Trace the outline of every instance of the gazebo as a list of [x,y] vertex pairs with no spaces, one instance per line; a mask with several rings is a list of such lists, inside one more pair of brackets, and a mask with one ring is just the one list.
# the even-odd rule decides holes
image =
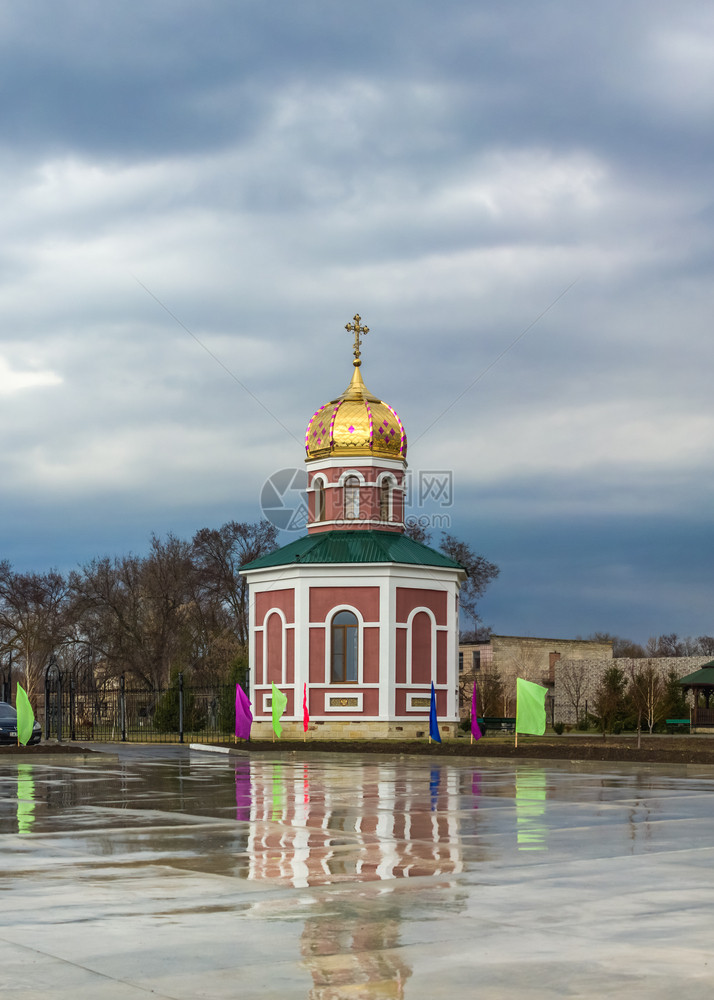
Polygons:
[[[685,694],[690,689],[693,694],[693,704],[691,712],[691,730],[702,729],[714,729],[714,707],[709,706],[714,690],[714,660],[711,660],[696,671],[681,678],[679,682]],[[705,707],[699,706],[699,699],[703,694],[705,702]]]

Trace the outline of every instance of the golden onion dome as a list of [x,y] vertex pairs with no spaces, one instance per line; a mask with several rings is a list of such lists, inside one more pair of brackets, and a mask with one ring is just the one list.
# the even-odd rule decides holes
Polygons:
[[[342,394],[318,409],[309,422],[306,433],[305,444],[307,460],[321,459],[334,456],[372,456],[406,460],[407,444],[404,428],[395,410],[368,390],[360,373],[359,341],[358,336],[360,332],[368,332],[366,328],[359,326],[360,316],[356,315],[355,352],[355,370],[350,384]],[[346,328],[351,331],[355,329],[351,323]]]

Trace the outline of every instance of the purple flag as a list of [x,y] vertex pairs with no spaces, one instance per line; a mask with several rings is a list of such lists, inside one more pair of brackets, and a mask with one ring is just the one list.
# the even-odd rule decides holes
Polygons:
[[237,765],[235,771],[236,801],[236,820],[239,821],[249,822],[251,809],[251,790],[250,767],[249,763]]
[[473,740],[477,740],[482,737],[482,733],[478,724],[477,711],[477,686],[474,681],[472,698],[471,721],[471,732]]
[[250,734],[253,718],[251,710],[251,703],[240,685],[236,683],[235,720],[235,731],[236,739],[250,740]]

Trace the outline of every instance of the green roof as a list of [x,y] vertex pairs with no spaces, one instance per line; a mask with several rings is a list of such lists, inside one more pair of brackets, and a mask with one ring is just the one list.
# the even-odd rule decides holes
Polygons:
[[714,688],[714,659],[705,664],[696,671],[679,679],[679,683],[684,686],[706,686],[710,685]]
[[463,570],[462,566],[451,558],[400,533],[387,531],[347,529],[315,533],[305,536],[275,551],[260,557],[241,567],[241,571],[262,569],[293,564],[393,563]]

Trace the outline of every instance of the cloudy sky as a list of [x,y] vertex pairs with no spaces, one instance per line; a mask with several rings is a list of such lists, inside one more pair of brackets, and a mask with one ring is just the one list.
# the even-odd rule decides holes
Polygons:
[[304,428],[313,411],[344,388],[352,370],[346,323],[357,310],[371,329],[363,348],[365,382],[398,410],[407,428],[413,473],[453,470],[453,507],[427,503],[420,516],[448,515],[452,531],[501,567],[483,605],[483,618],[498,633],[569,637],[604,629],[641,641],[659,632],[714,633],[714,418],[712,407],[714,284],[714,8],[705,2],[516,0],[500,5],[473,0],[306,0],[291,5],[263,0],[104,0],[28,0],[0,12],[2,241],[0,245],[0,554],[20,570],[69,569],[98,555],[146,551],[150,532],[188,537],[198,528],[260,517],[260,487],[275,470],[301,466]]

